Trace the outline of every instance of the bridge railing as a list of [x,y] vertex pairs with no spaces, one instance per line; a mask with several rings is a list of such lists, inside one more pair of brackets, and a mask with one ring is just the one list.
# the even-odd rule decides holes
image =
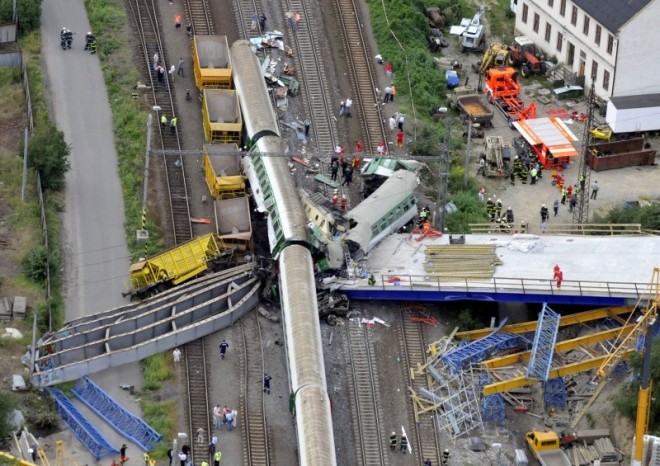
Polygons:
[[384,275],[376,279],[376,283],[368,288],[379,288],[385,290],[391,290],[395,288],[417,291],[479,293],[520,293],[529,294],[595,296],[626,298],[638,298],[649,295],[649,283],[604,282],[599,281],[563,280],[559,283],[553,279],[513,278],[500,277],[488,279],[444,276],[440,277],[417,275],[396,275]]
[[[657,234],[647,230],[642,230],[641,224],[563,224],[547,223],[545,234],[553,235],[605,235],[609,236],[628,235]],[[540,232],[540,225],[535,226],[533,230],[527,222],[523,228],[520,223],[515,223],[510,227],[496,223],[468,224],[471,233],[476,234],[482,233],[499,234],[519,233],[523,230],[528,233],[535,233]]]

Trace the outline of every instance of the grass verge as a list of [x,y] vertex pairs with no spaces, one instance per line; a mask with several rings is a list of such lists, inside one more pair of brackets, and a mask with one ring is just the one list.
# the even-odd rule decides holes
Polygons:
[[144,383],[143,387],[144,393],[141,404],[143,419],[153,428],[164,436],[164,440],[155,446],[150,453],[155,458],[164,458],[169,447],[168,440],[175,438],[177,432],[178,418],[177,400],[169,400],[161,401],[159,395],[162,391],[162,383],[173,379],[175,375],[173,364],[167,353],[160,353],[142,361]]
[[[140,77],[135,61],[124,1],[116,0],[86,0],[85,4],[92,29],[97,38],[97,47],[113,116],[113,129],[126,216],[125,227],[130,254],[133,261],[145,255],[149,256],[159,252],[163,249],[162,235],[158,227],[151,219],[156,217],[150,214],[146,226],[150,233],[150,239],[146,242],[136,240],[135,230],[141,229],[144,155],[146,142],[146,124],[150,108],[144,99],[133,99],[132,92]],[[153,211],[153,206],[148,207]]]

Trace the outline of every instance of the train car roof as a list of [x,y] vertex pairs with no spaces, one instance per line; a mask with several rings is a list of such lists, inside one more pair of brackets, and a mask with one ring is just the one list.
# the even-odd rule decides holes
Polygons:
[[416,174],[406,170],[398,170],[391,176],[373,193],[352,210],[347,213],[347,218],[354,220],[359,223],[364,221],[371,223],[379,219],[392,209],[393,204],[398,203],[414,191],[418,183]]
[[228,41],[226,36],[222,35],[195,35],[194,38],[198,60],[201,68],[208,68],[212,69],[219,68],[231,68],[231,64]]

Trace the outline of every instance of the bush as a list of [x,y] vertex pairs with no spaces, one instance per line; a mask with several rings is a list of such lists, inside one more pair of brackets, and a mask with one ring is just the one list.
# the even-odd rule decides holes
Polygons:
[[50,121],[42,121],[36,127],[28,143],[28,155],[30,165],[39,171],[44,189],[56,190],[60,190],[64,187],[65,181],[65,176],[70,167],[68,158],[70,153],[70,147],[66,144],[63,131],[58,130]]
[[153,391],[158,390],[163,382],[174,377],[174,372],[171,364],[171,358],[168,358],[169,353],[159,353],[142,361],[143,368],[144,388],[145,391]]
[[43,244],[32,249],[23,259],[23,266],[24,274],[31,280],[42,285],[46,281],[48,269],[48,253],[47,249]]
[[18,404],[14,393],[4,392],[0,399],[0,438],[4,439],[8,438],[13,430],[13,426],[9,422],[11,414]]
[[636,223],[641,224],[642,228],[652,230],[660,230],[660,203],[654,203],[647,206],[637,206],[626,208],[622,207],[618,207],[611,210],[603,217],[595,216],[594,221],[597,223],[611,223],[615,224]]
[[[638,379],[622,385],[614,401],[614,406],[623,414],[633,421],[636,419],[639,383]],[[660,380],[660,338],[655,337],[652,347],[651,356],[651,380],[654,381]],[[660,426],[660,403],[655,402],[651,402],[649,417],[649,425],[648,432],[656,434]],[[641,372],[642,358],[639,353],[633,353],[630,358],[630,364],[635,374],[639,376]],[[660,399],[660,384],[652,384],[652,399],[656,400]]]
[[[17,12],[19,27],[20,31],[24,33],[40,28],[41,0],[18,0],[17,5]],[[0,0],[0,22],[3,23],[12,21],[13,7],[13,0]]]

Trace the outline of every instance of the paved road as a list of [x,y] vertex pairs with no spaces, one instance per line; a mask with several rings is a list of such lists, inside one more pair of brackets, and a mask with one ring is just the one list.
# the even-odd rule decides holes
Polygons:
[[[64,262],[65,319],[69,320],[103,311],[124,304],[121,294],[130,264],[124,229],[124,207],[117,167],[117,160],[112,131],[112,116],[98,58],[83,51],[85,34],[90,28],[83,2],[79,0],[47,0],[42,6],[42,53],[51,112],[58,128],[64,131],[67,143],[71,145],[71,170],[67,176],[62,234]],[[139,407],[133,398],[119,388],[119,384],[140,385],[141,377],[138,362],[106,371],[93,377],[95,381],[127,409],[139,415]],[[84,448],[67,430],[56,436],[67,441],[68,450],[80,465],[110,464],[111,458],[97,464]],[[134,458],[141,457],[138,448],[119,436],[89,410],[85,410],[89,418],[115,446],[127,442]],[[62,51],[59,42],[59,32],[63,26],[76,32],[72,50]]]
[[[43,4],[42,22],[43,54],[51,104],[57,126],[65,133],[66,139],[71,146],[71,170],[67,177],[66,208],[63,217],[63,237],[65,249],[65,296],[67,320],[108,309],[125,303],[121,293],[129,265],[124,229],[124,207],[117,170],[117,160],[113,139],[111,114],[98,58],[83,51],[85,33],[90,29],[83,3],[79,0],[50,0]],[[59,44],[59,31],[64,26],[76,32],[72,50],[62,51]]]

